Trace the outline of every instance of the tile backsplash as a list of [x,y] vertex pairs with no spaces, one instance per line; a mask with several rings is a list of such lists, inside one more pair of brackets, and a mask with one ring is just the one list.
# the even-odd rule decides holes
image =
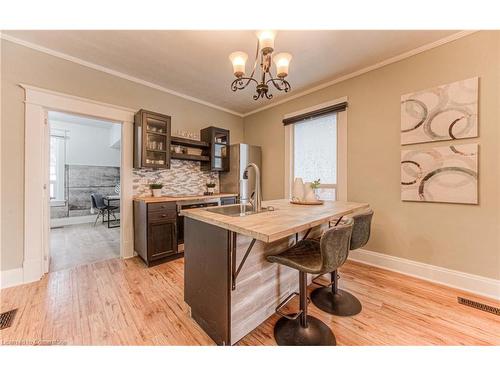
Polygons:
[[149,184],[157,181],[163,183],[162,194],[171,196],[190,195],[202,195],[206,190],[206,185],[207,180],[213,180],[216,184],[215,192],[219,192],[219,176],[218,172],[204,171],[200,170],[200,162],[186,161],[182,160],[172,159],[170,169],[158,169],[160,170],[142,168],[133,170],[133,193],[137,196],[151,196],[151,192]]

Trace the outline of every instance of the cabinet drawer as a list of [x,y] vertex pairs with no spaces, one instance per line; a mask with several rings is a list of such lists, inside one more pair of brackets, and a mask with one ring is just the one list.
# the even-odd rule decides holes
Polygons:
[[148,221],[176,221],[177,219],[177,215],[176,211],[168,210],[164,210],[166,211],[157,211],[149,212],[148,215]]
[[174,202],[162,202],[158,203],[148,203],[148,212],[158,211],[169,210],[173,210],[175,213],[176,209],[176,203]]

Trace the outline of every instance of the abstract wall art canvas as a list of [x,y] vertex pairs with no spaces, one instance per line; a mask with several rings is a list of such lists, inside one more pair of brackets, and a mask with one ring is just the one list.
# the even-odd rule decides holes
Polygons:
[[401,96],[401,145],[456,139],[478,137],[478,77],[468,79]]
[[462,144],[421,150],[402,150],[401,157],[401,200],[406,201],[437,202],[473,204],[478,204],[478,144]]

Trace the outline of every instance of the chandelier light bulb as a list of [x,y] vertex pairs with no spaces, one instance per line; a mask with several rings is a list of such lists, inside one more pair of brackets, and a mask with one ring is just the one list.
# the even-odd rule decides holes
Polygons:
[[288,53],[277,53],[273,58],[273,60],[276,66],[277,72],[277,76],[280,78],[284,78],[288,75],[289,67],[290,62],[292,58],[292,55]]
[[[289,69],[289,64],[293,56],[288,53],[280,53],[273,56],[274,47],[274,43],[276,32],[267,30],[257,32],[258,44],[256,49],[255,58],[250,76],[245,76],[245,67],[248,56],[245,52],[239,51],[230,54],[229,58],[233,66],[233,71],[235,78],[230,85],[233,92],[246,89],[250,84],[255,84],[255,92],[253,96],[254,101],[260,98],[273,99],[273,94],[271,88],[287,93],[291,90],[291,85],[286,79]],[[277,77],[273,76],[270,70],[273,60],[276,65]]]
[[261,31],[257,32],[257,36],[259,40],[259,43],[260,49],[264,54],[271,53],[273,52],[274,48],[274,41],[276,36],[276,32],[271,30],[263,30],[265,31]]
[[230,53],[229,58],[233,66],[233,72],[236,77],[241,77],[244,75],[245,71],[245,67],[248,56],[245,52],[239,51]]

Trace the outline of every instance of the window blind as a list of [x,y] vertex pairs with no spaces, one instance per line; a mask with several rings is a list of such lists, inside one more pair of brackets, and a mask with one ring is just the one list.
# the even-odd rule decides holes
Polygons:
[[323,116],[335,112],[345,111],[349,103],[345,102],[340,103],[319,109],[294,116],[283,119],[283,124],[284,126],[310,119]]

